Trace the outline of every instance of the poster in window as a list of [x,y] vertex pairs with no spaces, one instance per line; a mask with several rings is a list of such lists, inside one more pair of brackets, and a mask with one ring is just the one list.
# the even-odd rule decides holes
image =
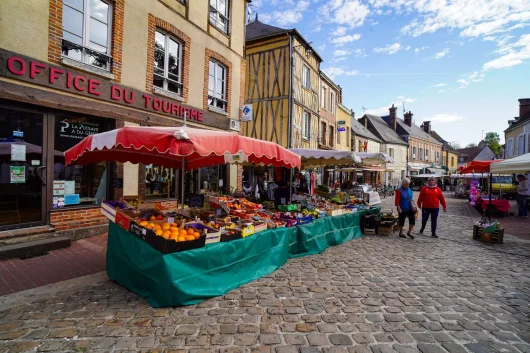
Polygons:
[[95,119],[90,119],[91,121],[85,118],[73,118],[61,117],[56,120],[55,129],[56,149],[67,150],[82,140],[86,137],[103,131],[103,121],[98,121]]
[[75,194],[75,181],[64,181],[64,195]]
[[56,196],[61,196],[65,195],[65,181],[63,180],[57,180],[53,182],[53,195]]
[[23,166],[10,166],[10,183],[24,183],[26,182],[25,173],[25,167]]
[[16,144],[11,144],[11,161],[26,161],[26,145]]

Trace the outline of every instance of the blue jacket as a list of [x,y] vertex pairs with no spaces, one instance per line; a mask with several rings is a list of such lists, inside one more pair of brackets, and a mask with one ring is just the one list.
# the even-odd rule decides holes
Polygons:
[[402,211],[409,211],[411,210],[411,206],[410,204],[413,199],[413,193],[411,189],[410,188],[406,189],[406,190],[401,187],[397,190],[395,198],[395,206],[399,206],[400,207]]

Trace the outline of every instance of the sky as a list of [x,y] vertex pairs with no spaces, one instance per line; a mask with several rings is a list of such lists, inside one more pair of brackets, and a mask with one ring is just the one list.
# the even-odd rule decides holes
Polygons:
[[343,88],[343,104],[352,109],[358,119],[365,113],[388,116],[388,109],[393,103],[398,107],[398,116],[403,117],[403,103],[407,112],[411,111],[416,124],[429,120],[433,129],[446,140],[464,146],[470,143],[478,143],[486,132],[498,132],[503,142],[508,120],[519,115],[519,98],[530,98],[530,0],[253,0],[250,6],[253,16],[257,13],[261,22],[284,28],[296,28],[324,60],[320,68]]

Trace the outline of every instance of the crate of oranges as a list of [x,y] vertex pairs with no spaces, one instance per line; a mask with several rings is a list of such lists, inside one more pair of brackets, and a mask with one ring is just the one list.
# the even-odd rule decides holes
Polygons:
[[170,253],[194,249],[202,247],[205,245],[206,235],[202,233],[200,229],[195,228],[185,225],[180,225],[176,223],[168,223],[164,221],[143,221],[136,224],[136,226],[131,228],[132,233],[144,240],[162,253]]

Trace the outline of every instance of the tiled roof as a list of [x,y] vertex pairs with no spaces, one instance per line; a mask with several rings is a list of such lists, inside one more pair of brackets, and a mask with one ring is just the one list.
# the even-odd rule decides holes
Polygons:
[[369,114],[365,114],[362,118],[367,118],[376,131],[376,135],[385,142],[388,143],[404,145],[408,145],[408,143],[406,142],[391,128],[389,126],[381,117]]
[[442,143],[438,141],[419,127],[413,123],[410,127],[405,123],[403,119],[397,118],[397,123],[400,129],[404,131],[407,135],[425,140],[435,143],[441,144]]
[[357,119],[352,118],[352,129],[354,133],[354,134],[370,139],[374,140],[378,142],[382,142],[380,138],[379,138],[362,125],[359,121],[355,120]]
[[246,40],[251,40],[264,37],[286,33],[290,32],[293,29],[284,29],[277,27],[265,24],[256,19],[256,20],[250,23],[246,27]]

